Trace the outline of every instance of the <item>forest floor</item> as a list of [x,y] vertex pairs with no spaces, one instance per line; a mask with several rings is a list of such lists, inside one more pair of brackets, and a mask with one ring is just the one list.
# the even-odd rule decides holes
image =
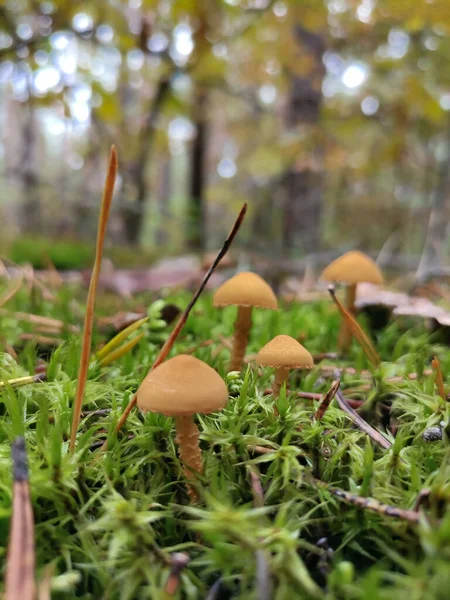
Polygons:
[[[25,436],[29,465],[31,498],[35,523],[37,579],[42,598],[66,598],[125,600],[181,598],[195,599],[288,600],[294,599],[445,600],[450,588],[450,473],[449,458],[450,404],[436,386],[436,371],[430,367],[433,356],[439,359],[446,389],[450,391],[450,354],[441,330],[428,331],[423,320],[396,317],[374,332],[364,314],[359,321],[371,335],[382,362],[375,368],[355,340],[346,358],[336,358],[340,316],[328,297],[311,302],[281,301],[279,311],[255,310],[245,369],[227,374],[235,308],[214,309],[209,291],[199,298],[170,355],[189,353],[214,367],[227,383],[230,397],[223,411],[197,417],[205,470],[196,485],[198,502],[190,501],[176,447],[173,418],[133,410],[120,433],[113,428],[169,335],[177,307],[184,309],[192,295],[182,290],[133,299],[103,294],[97,304],[93,348],[98,349],[126,322],[127,314],[146,311],[151,317],[142,329],[144,336],[132,351],[106,366],[92,355],[75,454],[69,452],[68,444],[80,356],[85,290],[55,281],[55,289],[22,286],[0,309],[0,548],[0,567],[4,575],[12,504],[11,443],[19,436]],[[255,355],[264,344],[281,332],[297,339],[315,356],[315,368],[306,373],[291,371],[287,393],[282,392],[276,404],[270,390],[274,371],[256,366]],[[340,392],[322,415],[316,411],[335,378],[340,378]],[[46,374],[21,387],[6,382],[37,373]],[[5,299],[12,282],[0,286],[0,298]],[[99,448],[107,440],[107,453]]]

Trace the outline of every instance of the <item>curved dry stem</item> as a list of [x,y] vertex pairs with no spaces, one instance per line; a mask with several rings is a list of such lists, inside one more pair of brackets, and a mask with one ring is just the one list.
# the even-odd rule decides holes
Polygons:
[[[203,466],[202,456],[199,444],[199,431],[191,414],[186,416],[179,416],[175,417],[175,423],[177,434],[175,440],[178,446],[180,459],[183,463],[183,471],[187,479],[195,480],[196,473],[201,473]],[[188,485],[188,493],[192,500],[198,500],[198,495],[194,488]]]
[[252,314],[252,307],[239,306],[237,318],[235,324],[233,343],[232,355],[229,368],[229,371],[240,371],[243,363],[247,346],[252,322],[251,318]]

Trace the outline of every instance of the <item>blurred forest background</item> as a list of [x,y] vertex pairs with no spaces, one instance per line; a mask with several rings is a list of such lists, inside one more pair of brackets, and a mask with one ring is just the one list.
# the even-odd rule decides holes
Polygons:
[[57,266],[85,266],[90,262],[109,147],[115,142],[121,167],[108,234],[109,247],[132,261],[141,256],[160,256],[217,248],[244,200],[249,202],[249,216],[239,241],[244,248],[267,256],[294,257],[353,247],[376,253],[384,246],[395,257],[421,258],[428,264],[445,264],[448,249],[447,232],[450,213],[450,0],[161,0],[112,0],[70,1],[1,0],[0,5],[0,219],[0,251],[17,260],[30,260],[39,267],[52,246],[61,248]]

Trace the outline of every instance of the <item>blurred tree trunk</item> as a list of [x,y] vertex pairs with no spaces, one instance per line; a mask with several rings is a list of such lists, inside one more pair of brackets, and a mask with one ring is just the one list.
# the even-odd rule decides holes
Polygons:
[[20,222],[22,231],[26,233],[32,233],[40,230],[41,216],[41,212],[39,188],[39,179],[35,171],[33,166],[36,141],[36,134],[35,113],[32,100],[29,100],[25,105],[27,112],[22,133],[22,143],[23,151],[21,161],[20,170],[22,183],[23,197],[22,208]]
[[148,187],[146,179],[146,172],[152,155],[156,122],[165,101],[171,89],[171,73],[161,79],[144,123],[140,134],[138,155],[135,161],[128,165],[124,172],[124,184],[125,189],[133,190],[131,202],[127,205],[128,199],[126,198],[121,212],[124,225],[126,241],[131,245],[138,245],[145,217],[145,202],[147,198]]
[[160,172],[160,179],[157,199],[158,201],[158,216],[160,220],[156,235],[155,241],[157,246],[164,246],[168,241],[168,235],[167,226],[170,215],[169,204],[171,193],[171,171],[172,163],[170,153],[163,160]]
[[[299,241],[303,251],[308,253],[318,250],[320,238],[320,221],[322,210],[323,190],[322,150],[317,144],[305,160],[296,161],[284,175],[281,184],[284,194],[284,215],[282,227],[282,246],[289,253]],[[321,89],[324,75],[324,68],[322,60],[325,49],[325,42],[320,34],[311,32],[298,25],[294,29],[294,34],[297,41],[306,51],[312,62],[312,68],[308,76],[292,75],[291,87],[285,126],[290,130],[299,126],[310,127],[314,138],[314,128],[318,121],[322,100],[322,93]]]
[[190,203],[188,213],[188,247],[192,250],[204,250],[206,246],[206,209],[205,205],[206,199],[206,162],[208,129],[207,114],[207,107],[208,103],[207,92],[201,87],[197,87],[194,98],[194,121],[196,134],[193,143],[191,157],[190,184],[189,195]]

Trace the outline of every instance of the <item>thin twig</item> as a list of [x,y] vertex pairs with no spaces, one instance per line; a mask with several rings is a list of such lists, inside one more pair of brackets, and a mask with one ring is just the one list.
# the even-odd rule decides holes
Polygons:
[[374,347],[372,342],[366,333],[362,329],[351,313],[347,311],[336,296],[335,291],[333,286],[329,286],[328,290],[332,299],[355,338],[357,339],[366,355],[372,364],[376,367],[381,363],[381,359]]
[[[299,391],[289,392],[302,399],[314,401],[319,401],[323,399],[323,395],[319,393],[307,392]],[[345,398],[346,402],[353,408],[358,408],[362,405],[364,401],[347,398]],[[264,390],[264,395],[270,395],[274,392],[269,388],[268,388]]]
[[404,509],[392,506],[378,501],[372,498],[359,496],[335,487],[327,485],[327,483],[312,477],[308,477],[308,480],[315,486],[327,489],[330,493],[347,504],[351,504],[360,508],[383,515],[394,517],[405,520],[412,523],[417,523],[420,517],[419,513],[415,510]]
[[8,546],[5,593],[5,600],[34,600],[36,591],[35,578],[35,549],[33,512],[30,497],[30,491],[28,477],[28,468],[25,441],[23,437],[19,437],[12,444],[13,475],[14,481],[12,515],[10,535]]
[[[195,294],[182,314],[168,339],[164,344],[150,370],[151,372],[166,359],[174,344],[178,336],[185,324],[192,309],[206,285],[209,279],[222,258],[226,254],[238,231],[244,219],[247,209],[247,204],[244,204],[230,232],[216,258],[208,270]],[[135,393],[123,413],[116,426],[116,432],[122,428],[132,410],[135,406],[137,401],[137,394]],[[108,447],[106,440],[101,449],[104,450]]]
[[72,453],[75,449],[76,437],[82,408],[83,398],[87,378],[91,347],[92,331],[93,327],[95,302],[98,283],[100,272],[104,241],[106,229],[113,193],[117,170],[117,158],[114,146],[111,149],[108,171],[102,199],[97,237],[96,251],[95,260],[90,283],[88,294],[84,325],[82,345],[76,393],[74,405],[69,449]]
[[319,421],[322,419],[329,406],[334,398],[340,386],[340,379],[336,379],[332,384],[329,390],[325,394],[322,401],[318,407],[314,416],[315,419]]

